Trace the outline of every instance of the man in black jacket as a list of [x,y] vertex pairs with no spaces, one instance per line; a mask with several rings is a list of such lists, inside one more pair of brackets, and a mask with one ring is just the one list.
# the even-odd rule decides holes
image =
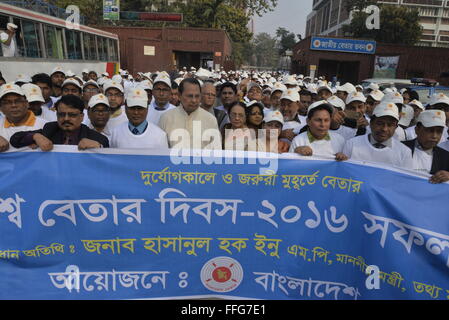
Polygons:
[[93,130],[82,124],[83,118],[84,103],[79,97],[72,95],[65,95],[55,105],[57,112],[57,121],[48,123],[40,130],[19,132],[13,135],[10,140],[10,144],[17,148],[28,146],[35,148],[39,147],[43,151],[49,151],[53,149],[53,144],[78,145],[79,150],[93,149],[94,148],[109,147],[109,141],[105,136]]
[[419,171],[429,173],[433,175],[430,179],[430,182],[435,184],[449,181],[449,152],[437,146],[440,141],[446,121],[446,117],[444,112],[439,110],[428,110],[422,112],[418,118],[415,130],[418,137],[414,140],[402,142],[412,150],[413,160],[413,169]]

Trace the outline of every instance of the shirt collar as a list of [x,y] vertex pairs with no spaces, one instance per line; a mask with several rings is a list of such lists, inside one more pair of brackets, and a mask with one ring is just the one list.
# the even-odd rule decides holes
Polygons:
[[121,105],[119,109],[118,107],[118,110],[114,112],[114,113],[110,115],[111,118],[115,118],[120,116],[121,115],[123,111],[122,112],[122,107]]
[[137,129],[138,133],[137,135],[142,135],[145,131],[147,129],[148,123],[146,120],[143,122],[138,126],[137,127],[133,125],[129,122],[128,125],[129,130],[133,133],[134,129]]
[[[385,141],[382,143],[381,144],[387,147],[393,148],[392,147],[392,138],[391,138],[386,141]],[[373,138],[372,134],[369,134],[369,142],[373,145],[374,145],[380,142],[378,142]]]
[[36,117],[32,111],[28,110],[28,114],[26,119],[21,123],[17,124],[17,125],[8,121],[9,120],[5,117],[4,129],[5,128],[16,127],[23,126],[27,126],[31,127],[35,125],[36,119]]
[[310,143],[312,143],[316,141],[323,141],[321,140],[330,141],[331,139],[329,133],[327,133],[325,137],[322,139],[318,139],[314,137],[310,131],[311,130],[307,130],[307,132],[308,138]]
[[417,139],[416,138],[415,144],[415,148],[422,151],[423,152],[429,155],[433,155],[433,149],[426,150],[425,151],[419,143]]

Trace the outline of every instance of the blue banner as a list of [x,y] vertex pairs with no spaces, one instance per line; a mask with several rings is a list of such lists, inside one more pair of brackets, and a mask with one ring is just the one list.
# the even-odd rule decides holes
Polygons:
[[105,149],[99,153],[61,152],[60,146],[53,152],[13,152],[0,154],[0,299],[135,299],[204,297],[331,300],[410,299],[449,300],[449,184],[432,185],[426,179],[397,170],[353,163],[301,158],[292,155],[270,160],[271,171],[259,171],[269,163],[262,158],[236,159],[228,157],[178,158],[165,155],[127,154]]
[[311,42],[311,50],[332,51],[345,52],[349,53],[370,54],[375,54],[376,50],[376,41],[357,40],[351,39],[325,38],[327,37],[312,37]]

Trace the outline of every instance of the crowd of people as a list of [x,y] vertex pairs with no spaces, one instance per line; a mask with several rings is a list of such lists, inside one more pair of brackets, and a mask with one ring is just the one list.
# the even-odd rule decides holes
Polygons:
[[139,73],[134,77],[125,70],[115,75],[104,73],[99,77],[95,71],[83,70],[80,76],[56,66],[50,73],[40,73],[32,76],[22,75],[7,81],[0,76],[0,152],[12,151],[24,147],[39,148],[43,151],[51,151],[54,144],[78,145],[80,150],[100,148],[144,149],[151,150],[186,149],[216,149],[281,153],[291,152],[304,156],[331,157],[337,161],[356,160],[375,162],[430,174],[430,183],[441,183],[449,181],[449,144],[448,135],[449,113],[449,97],[443,94],[434,94],[427,105],[422,104],[417,93],[411,89],[381,88],[373,83],[366,87],[349,83],[341,85],[328,82],[324,77],[312,78],[301,75],[288,75],[272,72],[221,71],[217,72],[194,68],[171,72]]

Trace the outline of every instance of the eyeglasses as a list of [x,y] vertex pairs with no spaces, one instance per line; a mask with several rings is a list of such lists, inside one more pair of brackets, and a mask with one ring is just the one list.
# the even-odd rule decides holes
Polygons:
[[64,112],[57,112],[57,117],[60,118],[64,118],[68,117],[71,118],[75,118],[81,115],[81,113]]
[[22,98],[20,98],[18,99],[10,101],[12,100],[6,100],[1,102],[1,105],[6,107],[9,106],[21,104],[26,102],[26,100]]
[[230,113],[230,118],[235,119],[239,118],[243,118],[246,116],[243,114]]
[[84,89],[84,92],[87,93],[98,93],[99,91],[100,90],[95,88],[92,88],[88,89]]

